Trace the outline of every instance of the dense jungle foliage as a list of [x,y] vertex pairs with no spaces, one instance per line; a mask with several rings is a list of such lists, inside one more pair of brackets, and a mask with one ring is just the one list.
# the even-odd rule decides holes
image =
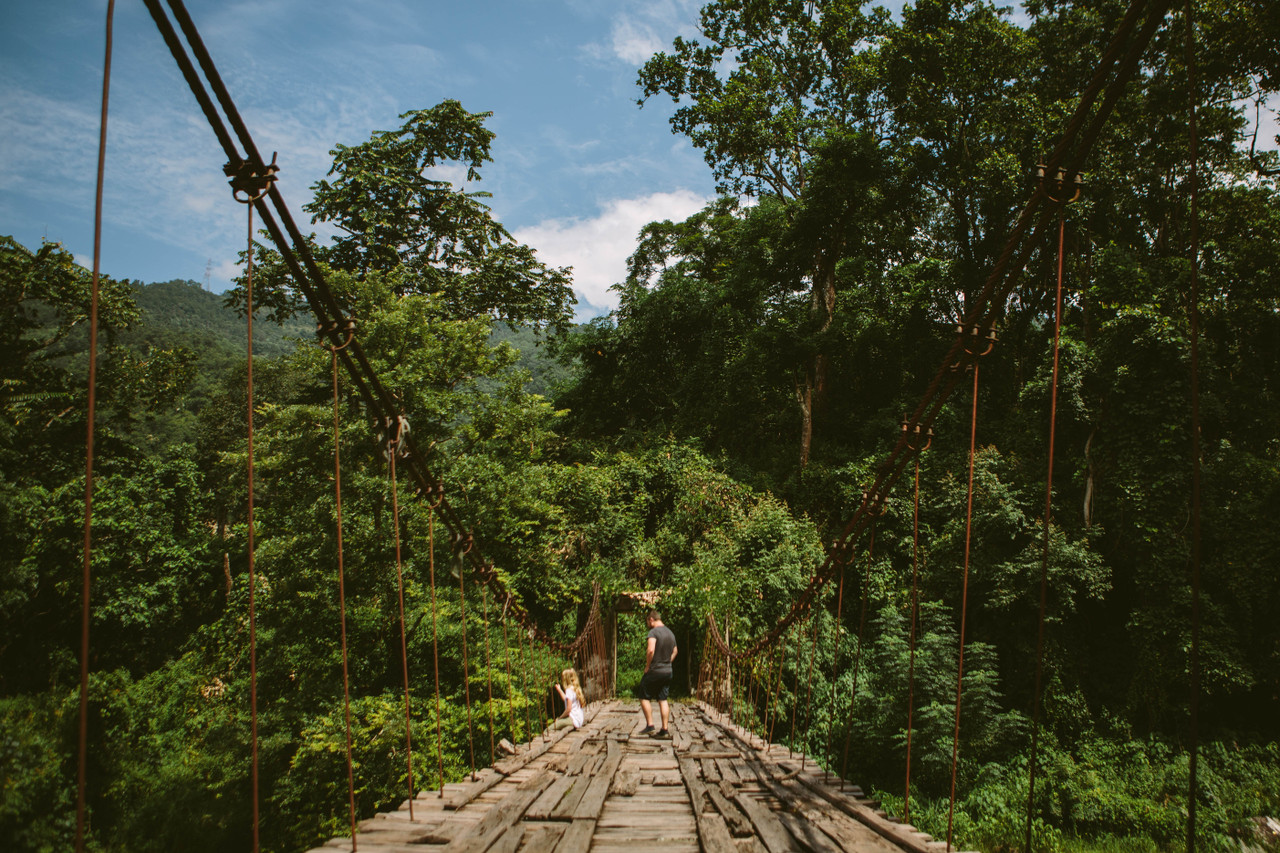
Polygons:
[[[1124,11],[1116,0],[1026,3],[1018,20],[986,2],[919,0],[896,15],[849,0],[710,0],[696,41],[680,39],[639,69],[640,99],[673,98],[673,129],[703,151],[723,194],[690,219],[646,226],[611,315],[573,329],[569,270],[549,268],[491,217],[481,198],[428,177],[430,165],[460,164],[478,179],[493,138],[479,115],[449,100],[359,144],[340,146],[307,211],[345,235],[316,251],[376,370],[403,406],[417,441],[504,580],[550,633],[573,637],[588,593],[656,590],[683,649],[701,651],[707,612],[728,616],[733,638],[749,639],[779,622],[850,514],[949,346],[954,325],[979,289],[1043,158]],[[1089,159],[1085,194],[1065,210],[1066,262],[1036,817],[1037,850],[1180,850],[1186,827],[1191,587],[1190,167],[1183,12],[1170,12]],[[250,839],[245,393],[238,289],[224,306],[189,283],[148,284],[103,280],[94,511],[89,797],[92,850],[241,850]],[[1199,844],[1205,851],[1255,843],[1252,819],[1280,812],[1280,526],[1280,163],[1252,140],[1254,111],[1280,88],[1280,18],[1265,0],[1197,0],[1199,138],[1199,372],[1203,493]],[[89,274],[55,243],[32,249],[0,237],[0,846],[10,850],[69,850],[74,832]],[[958,651],[971,400],[953,396],[920,460],[919,613],[910,686],[914,505],[907,480],[802,630],[788,634],[773,735],[807,750],[903,811],[908,687],[913,718],[911,821],[945,834]],[[277,254],[257,248],[255,398],[258,685],[263,849],[301,850],[347,830],[329,353],[318,347]],[[981,368],[955,837],[962,849],[1021,850],[1027,793],[1052,367],[1054,246],[1034,254]],[[427,787],[489,761],[490,735],[521,741],[544,725],[544,684],[507,674],[552,672],[559,664],[482,617],[501,603],[461,596],[426,507],[405,489],[400,500],[416,781]],[[345,381],[340,390],[343,537],[357,804],[362,817],[404,799],[406,778],[395,543],[387,460],[357,394]],[[619,622],[619,692],[638,681],[643,629],[626,615]],[[440,648],[442,710],[436,719],[432,625]],[[469,674],[460,665],[464,625],[472,652]]]

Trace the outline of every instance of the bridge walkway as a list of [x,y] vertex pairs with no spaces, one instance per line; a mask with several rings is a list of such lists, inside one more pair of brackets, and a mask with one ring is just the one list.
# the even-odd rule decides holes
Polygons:
[[[766,743],[704,704],[672,704],[671,741],[639,735],[643,722],[636,703],[614,700],[589,706],[583,729],[558,731],[516,748],[514,754],[477,773],[474,779],[418,794],[413,803],[414,819],[409,820],[409,803],[362,822],[356,849],[373,853],[420,853],[431,850],[501,853],[630,853],[645,849],[684,853],[702,850],[717,853],[828,851],[939,853],[945,845],[888,818],[854,786],[841,791],[839,780],[781,746]],[[338,837],[312,852],[325,853],[353,847],[350,837]]]

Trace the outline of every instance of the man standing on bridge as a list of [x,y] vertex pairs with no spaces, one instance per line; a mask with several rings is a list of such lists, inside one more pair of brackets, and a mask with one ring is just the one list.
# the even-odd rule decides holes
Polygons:
[[[669,731],[670,708],[668,701],[668,691],[672,676],[672,664],[678,652],[675,636],[663,623],[657,610],[650,610],[646,617],[648,628],[645,670],[640,685],[641,708],[647,725],[641,732],[655,738],[668,739],[672,736]],[[654,732],[651,701],[658,700],[661,718],[661,729]]]

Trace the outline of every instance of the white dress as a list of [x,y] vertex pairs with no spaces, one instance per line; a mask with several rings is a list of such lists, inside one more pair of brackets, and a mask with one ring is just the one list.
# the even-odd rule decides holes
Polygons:
[[569,717],[573,723],[575,728],[581,728],[584,723],[584,711],[573,687],[567,687],[565,690],[566,702],[569,712]]

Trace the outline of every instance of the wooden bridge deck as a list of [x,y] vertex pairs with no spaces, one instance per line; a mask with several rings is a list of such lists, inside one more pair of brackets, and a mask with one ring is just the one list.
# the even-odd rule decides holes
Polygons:
[[[835,776],[824,782],[822,771],[777,745],[764,744],[708,706],[672,704],[672,740],[657,740],[638,734],[643,722],[636,703],[613,700],[588,707],[586,724],[579,730],[563,730],[520,747],[517,753],[476,774],[476,780],[446,785],[443,798],[437,790],[420,793],[414,801],[414,820],[410,822],[408,800],[397,811],[379,814],[361,824],[356,849],[373,853],[418,853],[431,849],[501,853],[568,851],[603,853],[651,849],[680,853],[696,851],[856,851],[860,853],[938,853],[945,845],[887,818],[853,786],[841,792]],[[352,839],[340,836],[312,853],[352,848]]]

